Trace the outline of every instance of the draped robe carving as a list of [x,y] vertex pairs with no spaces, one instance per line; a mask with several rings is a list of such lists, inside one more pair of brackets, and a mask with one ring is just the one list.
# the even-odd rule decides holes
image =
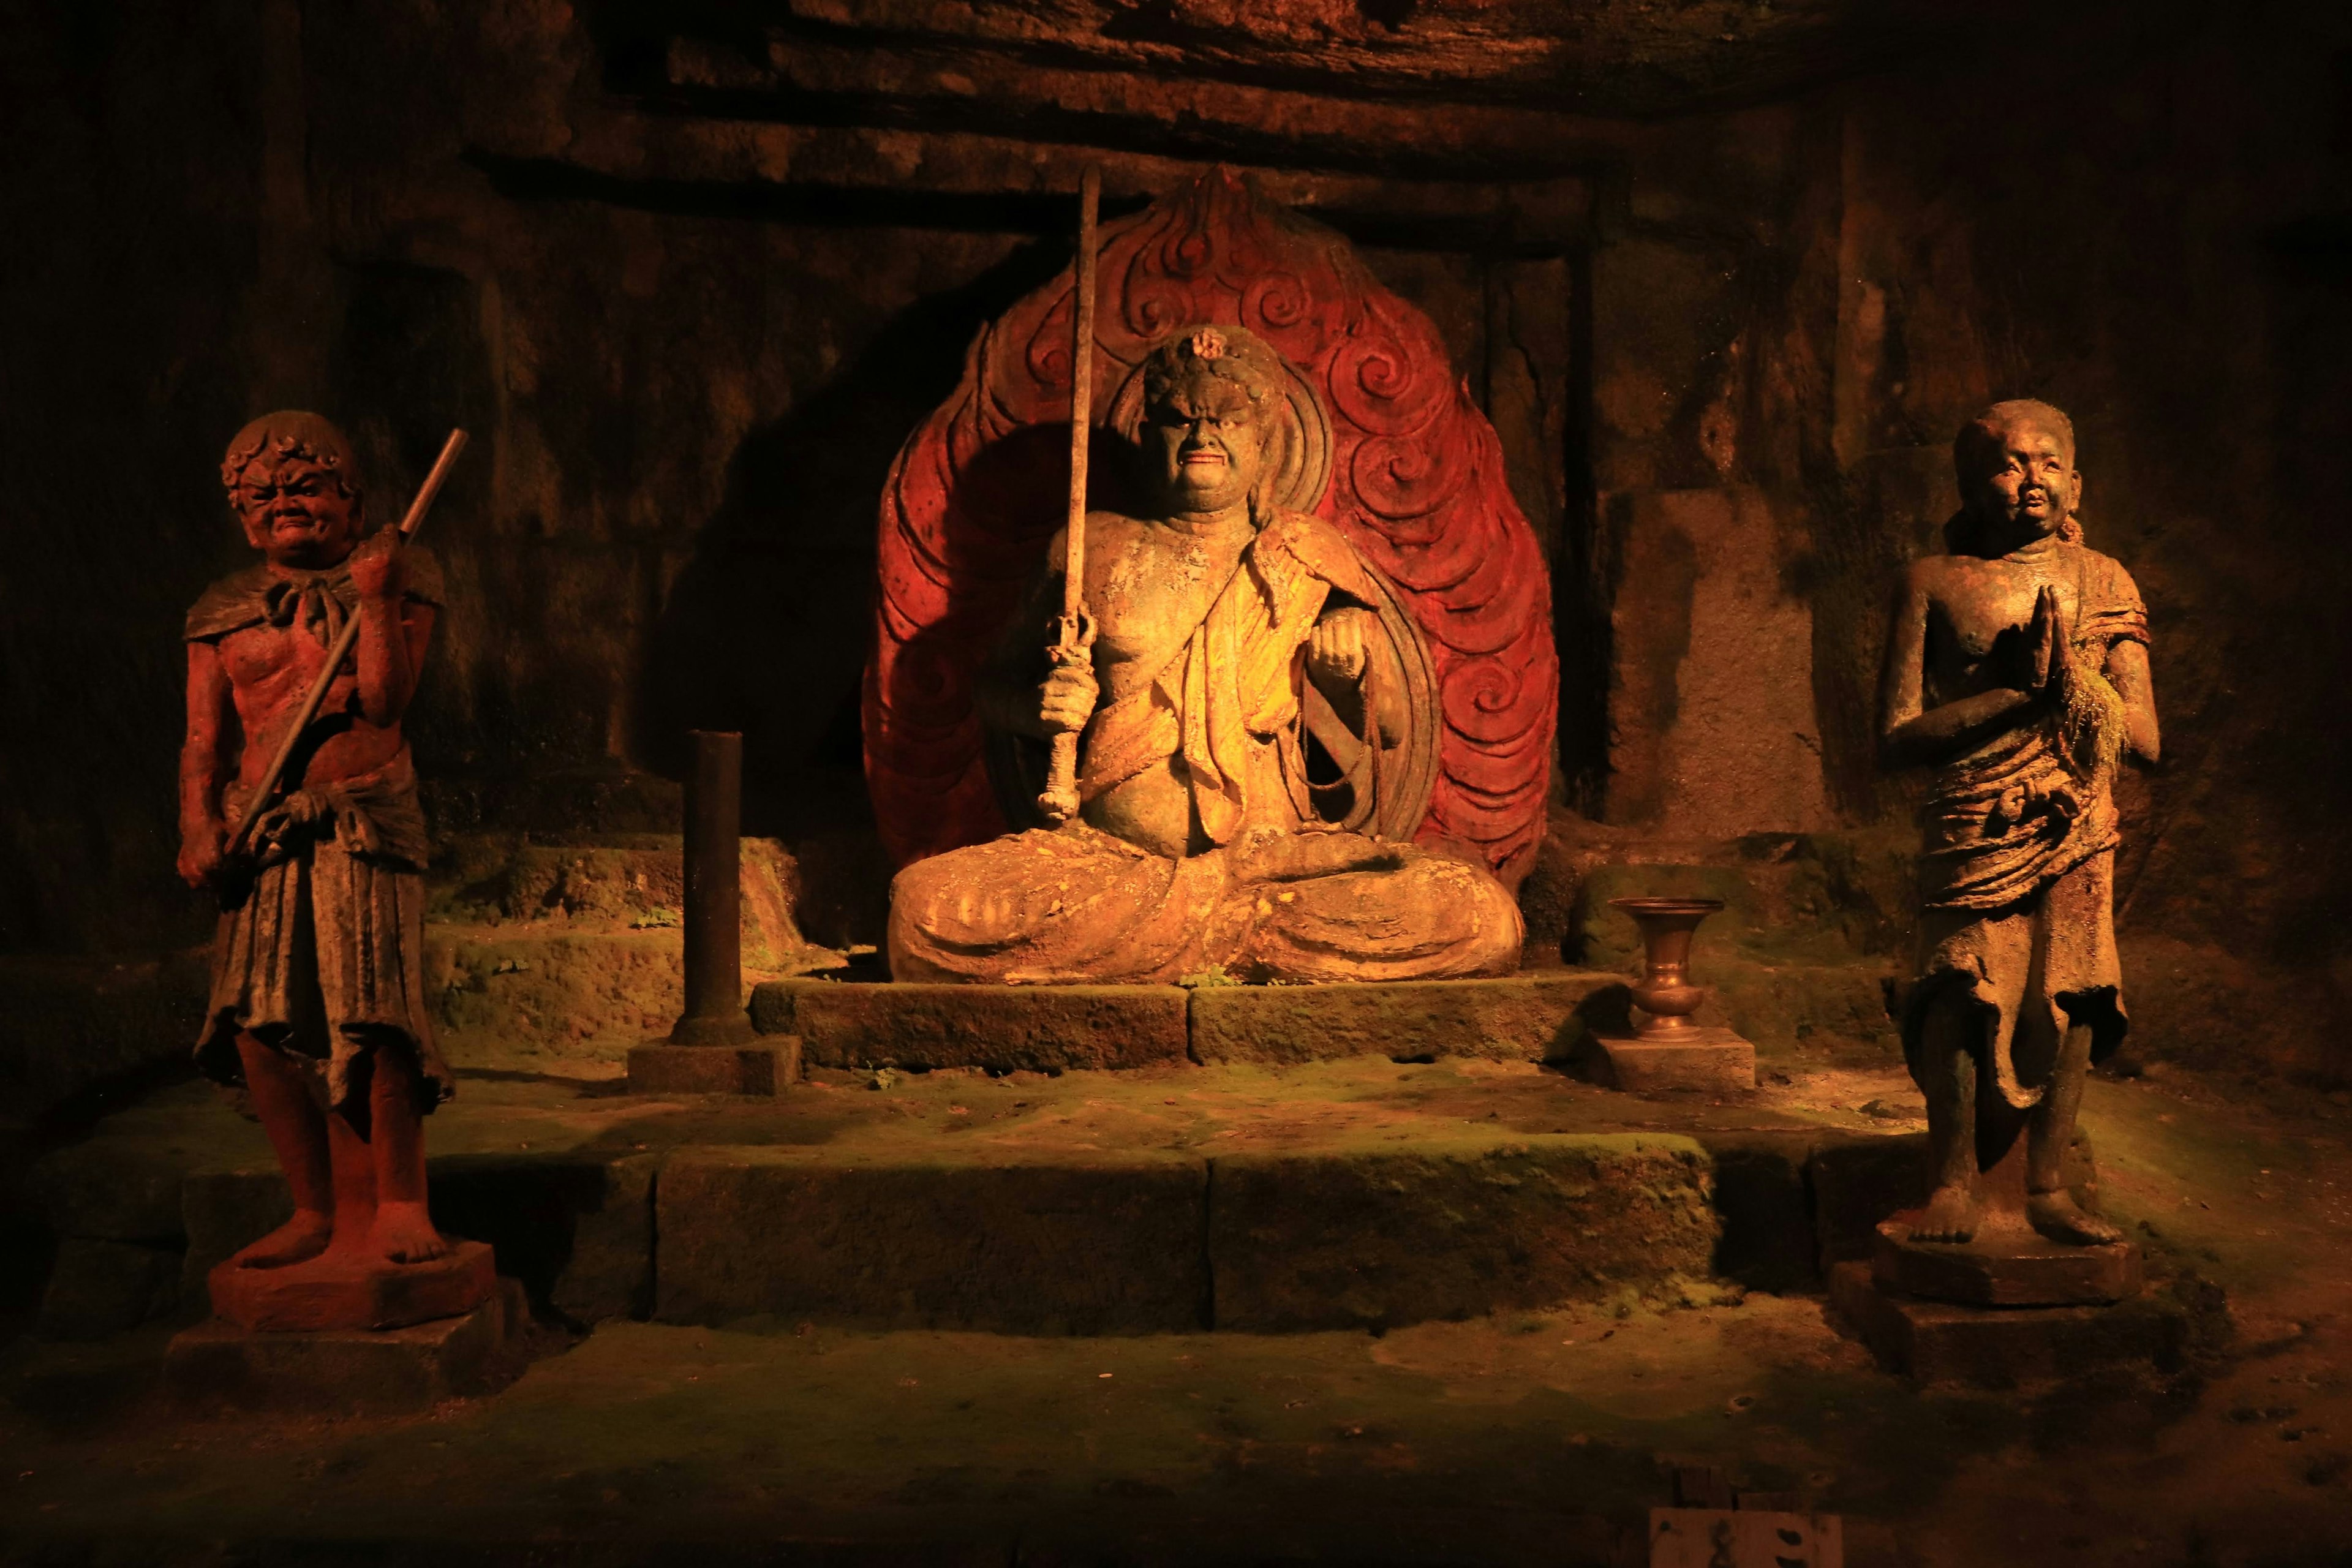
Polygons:
[[[1336,820],[1319,816],[1305,730],[1316,689],[1302,675],[1304,644],[1335,594],[1370,608],[1391,599],[1378,576],[1327,523],[1288,511],[1265,522],[1201,617],[1136,689],[1097,710],[1082,740],[1081,799],[1092,804],[1152,768],[1166,765],[1183,780],[1206,852],[1163,857],[1080,821],[1057,832],[1036,829],[929,858],[903,869],[894,884],[889,941],[893,975],[902,980],[1164,983],[1217,970],[1237,978],[1301,981],[1446,978],[1507,972],[1515,965],[1524,930],[1514,900],[1471,851],[1433,848],[1351,830],[1381,820],[1381,777],[1411,778],[1410,767],[1381,766],[1382,753],[1426,753],[1436,723],[1424,650],[1409,622],[1394,618],[1368,668],[1401,683],[1406,733],[1388,736],[1368,717]],[[1391,817],[1417,822],[1423,795],[1389,802]]]

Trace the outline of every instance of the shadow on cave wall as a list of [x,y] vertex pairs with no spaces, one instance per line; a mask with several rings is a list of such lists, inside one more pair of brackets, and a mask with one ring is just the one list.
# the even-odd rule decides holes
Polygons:
[[898,317],[818,395],[745,437],[731,458],[727,492],[665,592],[632,692],[629,747],[641,763],[673,779],[684,774],[690,729],[740,729],[745,736],[744,831],[787,839],[802,864],[802,925],[811,939],[835,945],[879,940],[890,867],[876,836],[863,773],[859,701],[863,673],[873,645],[877,510],[890,463],[910,431],[956,388],[968,346],[980,328],[1068,265],[1067,245],[1041,240],[1023,246],[961,288],[920,300]]

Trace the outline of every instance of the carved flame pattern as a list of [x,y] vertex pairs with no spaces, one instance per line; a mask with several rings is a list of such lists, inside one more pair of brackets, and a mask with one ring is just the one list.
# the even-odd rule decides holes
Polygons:
[[[1465,840],[1509,883],[1526,871],[1543,830],[1559,686],[1548,576],[1536,537],[1507,489],[1498,438],[1455,374],[1433,322],[1376,282],[1341,237],[1266,202],[1223,169],[1101,230],[1093,419],[1097,426],[1128,372],[1168,332],[1200,321],[1246,326],[1276,347],[1326,397],[1333,424],[1332,480],[1314,511],[1332,522],[1398,585],[1432,646],[1442,697],[1441,775],[1419,837]],[[991,793],[971,688],[1060,520],[1066,486],[1073,279],[1067,271],[982,331],[971,349],[960,389],[911,435],[895,461],[880,504],[878,637],[865,691],[866,762],[884,840],[902,863],[1000,835],[1005,826]]]

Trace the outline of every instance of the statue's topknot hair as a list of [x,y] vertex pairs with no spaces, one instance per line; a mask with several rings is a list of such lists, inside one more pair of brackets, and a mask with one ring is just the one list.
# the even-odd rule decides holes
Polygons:
[[1254,404],[1262,404],[1280,388],[1283,374],[1278,353],[1256,335],[1239,326],[1201,323],[1181,329],[1150,349],[1142,364],[1146,407],[1161,405],[1179,382],[1189,375],[1205,373],[1242,386]]
[[297,410],[279,410],[254,419],[229,441],[220,472],[225,489],[234,491],[247,467],[266,453],[281,458],[297,458],[314,462],[328,472],[344,496],[357,498],[362,489],[348,439],[333,423],[316,414]]

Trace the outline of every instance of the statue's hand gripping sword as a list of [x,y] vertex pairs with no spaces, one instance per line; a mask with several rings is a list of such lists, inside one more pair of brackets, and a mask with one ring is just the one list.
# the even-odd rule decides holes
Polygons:
[[[1066,667],[1090,662],[1097,626],[1083,604],[1088,448],[1091,429],[1092,380],[1096,294],[1097,226],[1100,184],[1099,171],[1090,166],[1083,175],[1080,197],[1080,223],[1075,279],[1072,363],[1070,484],[1067,503],[1063,611],[1057,619],[1057,639],[1049,655],[1056,666]],[[1047,820],[1058,827],[1076,816],[1080,806],[1076,782],[1079,732],[1066,730],[1054,735],[1047,784],[1037,804]]]

